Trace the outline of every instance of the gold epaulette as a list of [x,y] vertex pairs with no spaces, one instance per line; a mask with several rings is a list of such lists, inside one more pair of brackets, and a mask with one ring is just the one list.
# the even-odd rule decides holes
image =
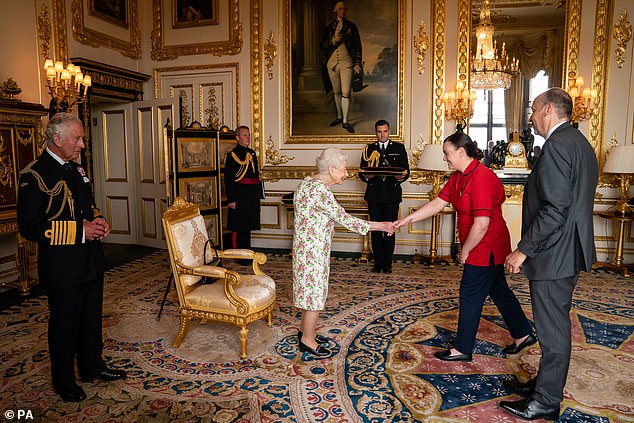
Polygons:
[[95,218],[99,217],[103,217],[105,219],[104,215],[101,212],[98,208],[94,207],[92,208],[93,212],[93,217]]
[[77,231],[77,221],[51,221],[51,229],[45,230],[45,237],[50,239],[50,245],[74,245]]

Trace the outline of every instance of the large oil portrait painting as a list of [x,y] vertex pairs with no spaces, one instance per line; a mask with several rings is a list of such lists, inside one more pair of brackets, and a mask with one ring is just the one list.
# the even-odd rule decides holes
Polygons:
[[315,0],[287,0],[286,18],[288,35],[285,46],[286,82],[285,94],[287,130],[286,142],[309,143],[363,142],[369,136],[374,136],[374,123],[380,119],[386,119],[390,124],[394,138],[398,139],[402,128],[403,110],[402,88],[403,60],[402,42],[404,27],[403,0],[349,0],[344,2]]
[[128,29],[129,25],[128,20],[127,0],[90,0],[89,5],[89,14],[96,17],[123,27]]

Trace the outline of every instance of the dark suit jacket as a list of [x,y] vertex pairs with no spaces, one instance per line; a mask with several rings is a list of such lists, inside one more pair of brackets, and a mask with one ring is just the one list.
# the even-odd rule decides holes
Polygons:
[[531,280],[546,280],[570,277],[582,270],[589,271],[596,260],[592,214],[593,210],[594,196],[598,179],[598,164],[596,156],[591,146],[583,134],[567,122],[556,129],[546,142],[528,178],[523,197],[522,224],[522,237],[518,245],[519,250],[528,256],[523,265],[524,274]]
[[40,282],[45,289],[52,290],[69,288],[97,278],[104,274],[104,261],[103,252],[99,241],[87,241],[82,244],[84,219],[90,221],[102,216],[95,207],[88,179],[82,175],[83,169],[74,162],[69,162],[71,169],[67,171],[45,150],[36,160],[28,165],[20,174],[17,213],[19,230],[22,237],[38,243],[38,270]]
[[[401,183],[408,179],[410,174],[408,159],[404,145],[390,140],[387,146],[385,154],[379,158],[378,167],[399,167],[407,170],[406,176],[402,181],[398,181],[395,177],[389,176],[385,177],[377,176],[370,178],[360,175],[360,179],[367,183],[364,199],[369,202],[386,203],[400,203],[402,200],[402,192]],[[379,141],[366,145],[361,158],[360,167],[364,168],[378,165],[368,160],[376,150],[380,155],[380,150]]]
[[353,61],[353,65],[363,66],[362,59],[362,46],[358,30],[355,24],[345,19],[343,20],[341,32],[342,38],[338,44],[333,46],[330,41],[335,34],[337,25],[337,18],[327,25],[322,36],[321,47],[324,52],[322,63],[322,76],[325,90],[328,94],[332,89],[332,84],[328,75],[326,65],[330,57],[336,49],[341,43],[345,44],[347,50]]

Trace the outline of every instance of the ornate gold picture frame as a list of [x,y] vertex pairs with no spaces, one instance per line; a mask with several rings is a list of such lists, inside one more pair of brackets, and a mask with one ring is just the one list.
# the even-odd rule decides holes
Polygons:
[[172,28],[185,28],[203,26],[218,25],[218,0],[172,0]]
[[[72,0],[72,24],[73,38],[83,44],[95,47],[107,47],[117,51],[123,55],[135,59],[140,59],[142,54],[140,32],[138,24],[138,0],[118,0],[126,9],[125,15],[128,25],[123,27],[121,17],[123,12],[101,13],[90,18],[96,17],[103,21],[103,26],[89,28],[86,24],[86,19],[84,7],[84,3],[87,2],[88,10],[107,10],[104,0]],[[128,33],[125,37],[114,36],[117,32]],[[106,15],[110,18],[105,19]]]

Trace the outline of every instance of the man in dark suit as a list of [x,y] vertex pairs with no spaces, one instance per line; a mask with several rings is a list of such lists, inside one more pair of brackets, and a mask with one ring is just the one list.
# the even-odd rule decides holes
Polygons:
[[[384,120],[380,120],[375,123],[375,129],[377,141],[366,145],[363,150],[360,164],[360,168],[377,168],[384,167],[401,169],[402,173],[392,176],[375,175],[360,173],[359,175],[361,180],[367,183],[364,199],[368,202],[368,208],[371,221],[388,221],[392,222],[398,219],[399,204],[402,200],[402,190],[401,185],[409,176],[410,172],[407,154],[403,144],[394,142],[389,139],[390,130],[389,123]],[[374,265],[372,271],[376,273],[392,273],[392,260],[395,244],[395,237],[384,232],[373,231],[371,236]]]
[[100,240],[110,233],[109,224],[94,205],[90,184],[84,169],[74,161],[84,147],[84,133],[81,121],[74,115],[67,113],[58,113],[51,118],[46,129],[46,150],[20,173],[17,213],[20,235],[38,244],[38,269],[39,279],[48,296],[49,311],[48,338],[53,389],[64,401],[77,402],[86,398],[85,392],[77,385],[74,367],[76,358],[80,379],[86,382],[98,379],[109,381],[126,378],[125,372],[107,368],[102,356],[102,318],[104,259]]
[[525,384],[509,381],[504,385],[513,392],[527,397],[519,401],[502,401],[499,406],[507,412],[523,419],[532,420],[541,418],[552,419],[558,418],[571,356],[571,325],[569,316],[573,293],[580,271],[589,271],[596,260],[592,216],[595,190],[598,180],[598,162],[592,147],[582,133],[568,123],[572,108],[572,98],[561,88],[552,88],[537,97],[533,103],[531,119],[536,133],[544,137],[546,141],[528,179],[524,192],[522,216],[522,237],[516,250],[507,257],[505,265],[509,272],[518,273],[522,269],[529,280],[534,320],[542,355],[537,376]]

